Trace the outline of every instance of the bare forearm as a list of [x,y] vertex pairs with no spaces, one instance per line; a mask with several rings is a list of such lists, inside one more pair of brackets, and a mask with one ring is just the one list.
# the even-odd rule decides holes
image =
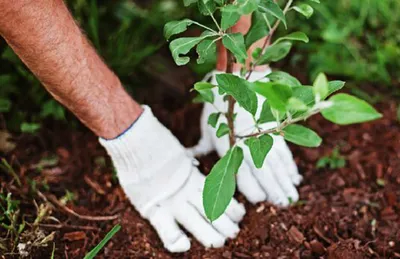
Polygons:
[[53,96],[72,111],[84,123],[98,135],[107,138],[113,138],[129,126],[138,116],[141,112],[140,106],[132,100],[122,87],[118,78],[104,63],[96,53],[77,26],[62,0],[0,0],[0,33],[23,61],[41,81]]

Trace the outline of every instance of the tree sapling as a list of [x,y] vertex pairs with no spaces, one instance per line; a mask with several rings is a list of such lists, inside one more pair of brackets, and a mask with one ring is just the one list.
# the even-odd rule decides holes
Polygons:
[[[306,3],[290,0],[284,1],[262,0],[184,0],[185,5],[197,4],[199,11],[214,22],[214,26],[210,27],[189,19],[168,22],[165,26],[164,31],[167,40],[176,35],[185,31],[190,25],[195,25],[205,30],[200,36],[176,38],[170,42],[170,49],[177,66],[186,65],[190,60],[187,54],[195,47],[198,55],[197,63],[202,63],[216,56],[217,42],[221,42],[228,52],[228,63],[226,73],[216,75],[218,85],[202,82],[196,83],[193,88],[200,94],[196,99],[205,102],[214,103],[213,88],[218,87],[218,92],[228,103],[228,110],[211,114],[208,121],[211,126],[217,128],[216,134],[219,138],[229,134],[230,149],[215,165],[206,179],[203,194],[203,203],[206,215],[213,222],[224,212],[233,197],[236,186],[235,176],[243,160],[243,146],[249,148],[255,167],[261,168],[268,153],[273,145],[271,134],[279,134],[288,141],[298,145],[309,147],[318,147],[322,140],[315,131],[296,123],[303,121],[320,112],[324,118],[339,125],[365,122],[380,118],[381,114],[366,102],[353,96],[343,93],[331,95],[342,88],[345,83],[341,81],[328,81],[326,76],[322,73],[318,75],[312,86],[303,85],[294,77],[284,71],[275,71],[267,75],[268,82],[261,81],[253,82],[248,81],[256,66],[269,65],[286,57],[290,51],[294,42],[308,43],[309,39],[303,32],[294,32],[280,38],[273,40],[274,33],[281,24],[287,29],[286,15],[292,10],[308,18],[314,13],[312,7]],[[234,126],[235,116],[235,102],[254,117],[253,133],[244,135],[236,134]],[[252,25],[247,34],[232,33],[230,28],[237,22],[242,15],[252,15]],[[262,48],[255,49],[252,53],[253,60],[247,69],[245,65],[251,45],[263,37],[266,38]],[[240,76],[234,75],[232,69],[234,62],[244,64]],[[267,99],[262,105],[261,115],[257,116],[258,100],[257,95],[262,95]],[[267,130],[261,130],[260,125],[268,122],[276,122],[276,126]],[[228,123],[218,123],[220,116],[225,116]],[[318,3],[320,0],[307,0]],[[277,2],[282,3],[283,9]],[[237,143],[244,143],[244,146]]]

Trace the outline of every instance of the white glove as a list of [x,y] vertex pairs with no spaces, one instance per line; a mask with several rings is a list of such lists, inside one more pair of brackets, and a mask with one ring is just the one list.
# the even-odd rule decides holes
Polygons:
[[144,106],[144,112],[134,124],[118,138],[111,140],[100,139],[100,143],[104,146],[112,159],[121,185],[131,202],[144,218],[148,219],[155,229],[167,249],[171,252],[183,252],[190,249],[190,240],[179,227],[178,222],[206,247],[221,247],[227,238],[233,238],[238,234],[239,230],[237,223],[241,220],[245,213],[244,206],[233,199],[224,215],[211,224],[206,218],[202,203],[202,189],[204,185],[205,178],[192,163],[196,160],[187,154],[186,150],[172,134],[154,116],[149,107]]
[[[237,179],[238,189],[250,202],[255,203],[266,200],[278,205],[285,206],[289,205],[290,200],[294,202],[298,201],[299,195],[295,187],[301,182],[302,177],[299,173],[291,152],[284,140],[281,136],[270,135],[275,139],[273,146],[266,158],[262,168],[258,170],[254,165],[248,147],[244,145],[243,140],[239,141],[238,145],[242,147],[244,151],[244,160],[238,172]],[[228,111],[228,104],[218,93],[217,88],[213,88],[215,99],[214,104],[206,103],[204,106],[201,121],[201,128],[202,136],[197,146],[188,150],[195,156],[206,154],[215,149],[220,156],[224,156],[229,148],[229,137],[226,135],[220,138],[216,137],[216,129],[208,125],[208,118],[210,114],[220,111]],[[235,121],[235,133],[241,135],[249,134],[254,132],[254,121],[251,115],[236,103],[235,110],[237,114]],[[267,81],[265,77],[271,70],[263,72],[253,72],[249,80],[254,81],[262,80]],[[262,106],[265,98],[257,94],[258,98],[258,105],[257,118],[261,112]],[[276,126],[275,122],[260,125],[262,129],[266,130]],[[216,71],[211,73],[211,83],[217,85],[216,78],[216,74],[223,73]],[[220,116],[218,123],[227,123],[225,116]]]

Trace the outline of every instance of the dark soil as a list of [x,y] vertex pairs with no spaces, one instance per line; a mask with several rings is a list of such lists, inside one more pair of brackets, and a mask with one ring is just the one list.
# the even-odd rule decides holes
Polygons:
[[[376,107],[385,115],[383,119],[375,122],[352,126],[340,127],[327,122],[318,116],[308,122],[309,126],[317,131],[325,139],[323,144],[318,150],[291,146],[304,180],[300,187],[301,201],[287,209],[278,208],[266,202],[252,206],[238,193],[237,198],[246,204],[247,213],[241,225],[241,232],[235,240],[229,240],[224,248],[206,250],[192,238],[192,250],[187,253],[174,255],[167,252],[148,222],[142,219],[129,203],[113,177],[113,170],[104,150],[100,147],[95,136],[88,132],[63,130],[60,126],[48,126],[54,130],[44,130],[37,136],[24,135],[17,139],[17,148],[6,156],[23,180],[23,188],[19,188],[9,175],[0,173],[1,191],[13,191],[13,197],[21,199],[21,209],[28,222],[32,222],[36,214],[33,198],[39,204],[44,202],[44,196],[53,204],[56,196],[59,200],[67,190],[75,194],[75,201],[67,203],[67,207],[81,215],[92,216],[104,216],[117,215],[116,220],[96,221],[79,218],[55,205],[51,213],[60,223],[49,220],[42,221],[40,228],[48,234],[55,230],[55,258],[81,258],[104,237],[114,225],[121,224],[122,230],[112,239],[101,253],[104,258],[353,258],[400,258],[400,125],[396,118],[395,103],[387,102]],[[180,108],[163,109],[163,105],[152,105],[156,114],[178,137],[187,146],[195,144],[199,137],[199,120],[201,105],[188,104]],[[337,145],[347,161],[346,167],[339,169],[316,169],[316,162],[321,156],[330,154]],[[52,242],[46,247],[34,248],[30,255],[34,258],[50,258],[52,247]],[[200,158],[202,171],[207,174],[218,157],[214,154]],[[54,165],[35,166],[43,158],[55,153],[60,160]],[[27,183],[28,178],[35,181],[43,196],[33,194]],[[47,191],[40,184],[45,180],[51,189]],[[13,258],[11,254],[2,258]]]

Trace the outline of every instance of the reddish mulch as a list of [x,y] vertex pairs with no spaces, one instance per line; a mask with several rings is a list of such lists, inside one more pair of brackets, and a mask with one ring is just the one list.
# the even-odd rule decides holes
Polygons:
[[[91,133],[66,131],[61,129],[43,131],[37,136],[24,136],[19,139],[17,149],[7,156],[21,175],[34,179],[39,183],[45,178],[52,189],[47,191],[40,189],[46,195],[52,194],[59,198],[68,190],[76,195],[76,201],[67,206],[82,215],[119,215],[115,221],[93,221],[83,220],[56,208],[52,215],[66,225],[73,226],[56,229],[50,226],[41,227],[48,233],[55,230],[56,258],[81,258],[117,223],[122,224],[122,229],[101,252],[104,258],[330,258],[400,258],[400,123],[396,120],[395,103],[387,102],[377,107],[384,114],[384,118],[376,122],[344,127],[335,126],[318,116],[308,122],[309,126],[317,131],[325,139],[323,144],[318,150],[291,146],[300,170],[305,178],[300,187],[301,202],[287,209],[278,208],[268,203],[263,203],[253,206],[237,195],[238,199],[246,204],[247,213],[241,225],[241,232],[235,240],[229,240],[224,248],[206,250],[193,239],[191,252],[176,255],[168,253],[147,221],[142,219],[129,203],[112,176],[112,168],[108,158],[104,167],[101,163],[105,153]],[[156,114],[178,137],[186,146],[195,144],[199,136],[200,105],[187,104],[184,108],[179,108],[172,111],[163,110],[160,106],[153,106]],[[340,146],[341,153],[347,158],[346,168],[333,170],[323,169],[317,170],[315,165],[318,158],[331,152],[335,146]],[[41,158],[55,153],[59,156],[59,164],[40,170],[29,168]],[[28,186],[20,189],[11,186],[10,177],[0,173],[1,187],[15,192],[17,197],[22,197],[20,193],[28,193]],[[24,198],[21,207],[28,220],[36,213],[31,198]],[[208,173],[216,159],[215,153],[200,159],[202,172]],[[52,245],[44,248],[38,248],[31,254],[33,258],[50,258]],[[77,225],[100,229],[75,229]],[[384,184],[378,184],[376,179],[384,179]],[[31,195],[40,203],[42,199]]]

